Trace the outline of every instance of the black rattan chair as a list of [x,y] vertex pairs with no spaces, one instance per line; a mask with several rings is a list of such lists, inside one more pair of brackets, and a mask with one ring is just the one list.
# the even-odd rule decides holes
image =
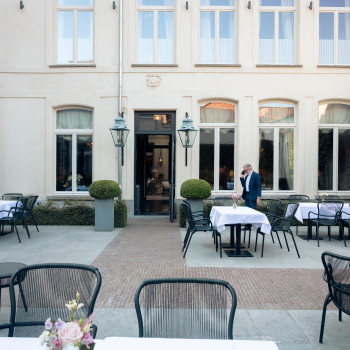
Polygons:
[[17,200],[21,198],[22,196],[23,198],[23,194],[19,193],[6,193],[2,195],[2,200]]
[[339,309],[339,321],[342,321],[342,312],[343,312],[350,316],[350,257],[346,257],[329,252],[322,252],[322,262],[324,266],[324,270],[323,279],[327,282],[329,291],[324,301],[321,324],[319,342],[322,343],[323,339],[326,311],[328,304],[332,302]]
[[170,338],[222,339],[233,339],[233,324],[237,301],[236,295],[234,290],[228,282],[220,280],[192,278],[174,278],[172,279],[156,279],[144,281],[136,291],[134,299],[139,328],[139,337]]
[[317,213],[313,212],[309,212],[308,217],[309,225],[316,225],[316,235],[318,243],[319,248],[319,226],[328,226],[328,232],[329,242],[331,239],[331,232],[330,230],[331,226],[340,226],[341,236],[343,238],[345,247],[346,247],[346,241],[344,236],[343,227],[340,222],[340,218],[343,205],[343,201],[322,201],[317,204]]
[[186,254],[192,238],[193,234],[197,232],[205,232],[209,231],[214,235],[216,244],[216,252],[219,245],[220,252],[220,256],[222,259],[222,252],[221,235],[212,224],[209,218],[203,215],[201,216],[194,216],[191,210],[191,206],[185,200],[182,205],[188,225],[188,229],[185,237],[184,242],[183,248],[184,252],[183,258],[185,258]]
[[[65,305],[68,301],[76,298],[77,290],[80,295],[80,302],[85,305],[78,310],[76,315],[77,319],[89,317],[93,312],[96,299],[101,286],[101,276],[97,268],[88,265],[70,264],[41,264],[39,265],[29,265],[17,271],[11,278],[10,285],[11,314],[9,323],[0,325],[0,329],[9,329],[8,337],[18,336],[37,337],[43,332],[46,319],[50,317],[53,321],[59,318],[63,320],[68,320],[70,312]],[[15,287],[16,283],[20,289],[21,293],[15,293]],[[19,294],[17,300],[15,294]],[[93,327],[96,333],[97,328]]]
[[32,218],[38,232],[39,232],[39,230],[35,219],[33,213],[33,209],[38,198],[37,194],[36,196],[27,196],[28,200],[26,208],[23,213],[24,217],[25,220],[29,218]]

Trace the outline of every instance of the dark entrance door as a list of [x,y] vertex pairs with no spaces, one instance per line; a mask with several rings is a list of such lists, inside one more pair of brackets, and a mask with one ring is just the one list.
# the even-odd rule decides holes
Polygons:
[[135,112],[135,158],[136,162],[135,167],[135,215],[169,215],[172,222],[174,218],[173,204],[174,200],[174,180],[175,176],[174,171],[174,136],[175,112]]

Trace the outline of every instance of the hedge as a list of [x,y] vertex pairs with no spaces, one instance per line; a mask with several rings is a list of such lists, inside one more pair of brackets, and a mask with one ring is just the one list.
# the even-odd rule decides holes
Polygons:
[[[51,202],[46,203],[48,204],[33,207],[33,214],[38,225],[66,225],[70,226],[77,225],[94,225],[94,208],[83,203],[68,202],[62,207],[58,207]],[[114,227],[125,227],[127,223],[127,207],[124,201],[114,203]],[[28,224],[33,224],[31,217],[27,221]]]

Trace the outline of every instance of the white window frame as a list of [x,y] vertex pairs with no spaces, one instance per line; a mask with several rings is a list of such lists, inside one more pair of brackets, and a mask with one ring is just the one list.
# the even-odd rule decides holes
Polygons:
[[[237,142],[236,144],[237,136],[237,103],[229,101],[215,100],[207,100],[202,102],[201,102],[199,108],[202,104],[211,102],[212,103],[229,103],[235,105],[235,123],[199,123],[199,136],[201,129],[214,129],[214,170],[213,168],[214,174],[214,185],[213,192],[228,193],[232,193],[232,190],[219,190],[219,180],[220,158],[220,129],[234,129],[234,144],[235,148],[234,155],[234,162],[236,158],[236,150]],[[237,184],[234,183],[234,190]],[[235,169],[237,164],[234,163]],[[198,168],[198,176],[200,170]]]
[[[350,6],[348,7],[323,7],[319,6],[319,14],[322,13],[333,13],[334,15],[334,42],[333,51],[334,55],[333,59],[334,63],[330,64],[326,64],[320,63],[318,64],[325,65],[335,65],[333,66],[340,65],[344,65],[338,63],[338,54],[339,46],[338,41],[339,33],[338,28],[339,30],[339,13],[350,13]],[[319,35],[318,37],[318,48],[320,42]],[[320,27],[320,23],[319,18],[321,16],[318,16],[318,21]],[[318,63],[320,58],[318,53]],[[319,27],[318,29],[318,35],[319,33]],[[350,65],[350,63],[348,64],[345,65]]]
[[[94,136],[93,129],[57,129],[57,113],[61,111],[69,109],[69,110],[76,109],[90,111],[92,118],[93,123],[94,117],[93,110],[88,108],[80,107],[74,107],[70,107],[58,109],[55,112],[55,119],[54,142],[54,162],[55,166],[54,177],[54,193],[62,195],[81,194],[87,194],[89,191],[77,191],[76,181],[77,173],[77,136],[83,135],[84,136],[92,136],[92,141],[94,144]],[[57,155],[57,135],[67,135],[72,136],[72,191],[56,191]],[[93,158],[92,154],[92,160],[94,164]],[[91,151],[94,152],[94,150]]]
[[[99,0],[93,0],[93,6],[69,6],[71,5],[59,6],[58,4],[58,0],[56,0],[56,4],[55,21],[56,25],[55,34],[55,60],[56,64],[62,65],[69,64],[89,64],[94,63],[95,59],[95,2]],[[69,62],[65,63],[58,62],[58,22],[57,17],[59,11],[73,11],[73,62]],[[93,59],[91,60],[78,61],[77,58],[78,51],[77,47],[78,35],[77,23],[78,11],[94,12],[93,13]]]
[[[297,0],[294,0],[294,7],[288,6],[260,6],[259,13],[259,34],[260,32],[260,13],[265,12],[274,12],[274,61],[273,65],[286,65],[295,64],[296,60],[296,21],[297,23],[296,14],[296,6],[295,4]],[[293,43],[294,47],[293,50],[294,54],[293,61],[294,62],[286,64],[278,62],[279,52],[279,12],[290,12],[294,13],[294,24]],[[260,53],[259,55],[259,64],[266,64],[264,63],[260,63]],[[260,44],[260,35],[259,37],[259,46]]]
[[[176,0],[174,0],[173,6],[148,6],[144,5],[142,6],[138,4],[138,0],[134,0],[136,1],[136,14],[135,18],[136,26],[136,58],[137,64],[145,64],[138,61],[139,54],[138,37],[138,14],[141,12],[153,12],[153,63],[148,64],[155,64],[155,65],[159,64],[164,65],[171,64],[175,64],[176,50],[176,32],[175,27],[176,29],[175,6]],[[158,58],[157,56],[158,38],[158,12],[173,12],[173,55],[172,62],[165,63],[161,63],[157,62]]]
[[[237,61],[237,9],[237,1],[241,0],[235,0],[235,6],[199,6],[199,21],[198,19],[199,27],[199,37],[200,35],[200,16],[201,12],[215,12],[215,62],[213,63],[202,62],[200,55],[200,39],[198,44],[199,50],[198,55],[200,64],[216,64],[220,65],[231,64],[235,64]],[[220,63],[220,44],[219,46],[220,39],[219,34],[220,25],[219,20],[220,16],[220,12],[234,12],[234,39],[233,37],[234,45],[234,58],[233,62]]]
[[[296,175],[296,170],[295,168],[296,164],[295,160],[296,148],[296,142],[295,144],[296,137],[296,133],[297,105],[293,102],[286,100],[271,100],[267,101],[260,102],[258,106],[258,111],[261,105],[272,103],[284,103],[288,104],[293,105],[294,109],[294,123],[262,123],[258,122],[259,139],[258,144],[259,148],[258,159],[260,159],[260,129],[273,129],[274,134],[273,135],[273,153],[273,186],[272,190],[263,190],[267,193],[276,192],[295,192],[295,175],[293,181],[293,190],[279,190],[279,133],[280,129],[294,129],[294,138],[293,142],[294,146],[294,159],[293,157],[294,173]],[[259,166],[260,169],[260,163]]]

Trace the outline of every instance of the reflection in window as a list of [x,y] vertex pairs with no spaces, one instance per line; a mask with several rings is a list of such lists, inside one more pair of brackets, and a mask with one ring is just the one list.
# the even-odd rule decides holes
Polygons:
[[56,191],[72,191],[72,135],[57,135],[56,148]]
[[214,188],[214,129],[200,129],[200,155],[199,178],[207,181],[211,185],[212,191]]
[[319,148],[318,153],[319,151],[318,160],[318,190],[333,190],[333,129],[319,129]]
[[259,123],[294,123],[294,106],[290,104],[284,103],[266,103],[268,104],[263,104],[259,106]]
[[259,173],[261,177],[262,187],[263,190],[273,190],[273,180],[274,164],[273,160],[274,152],[274,130],[265,128],[259,130],[260,149],[259,156]]
[[279,190],[294,190],[294,129],[280,128],[279,131]]
[[338,139],[339,139],[338,154],[338,190],[343,191],[350,191],[350,129],[340,129]]
[[234,129],[228,129],[220,128],[220,142],[219,155],[220,159],[219,176],[219,190],[233,190],[233,185],[234,177],[233,179],[234,171]]

